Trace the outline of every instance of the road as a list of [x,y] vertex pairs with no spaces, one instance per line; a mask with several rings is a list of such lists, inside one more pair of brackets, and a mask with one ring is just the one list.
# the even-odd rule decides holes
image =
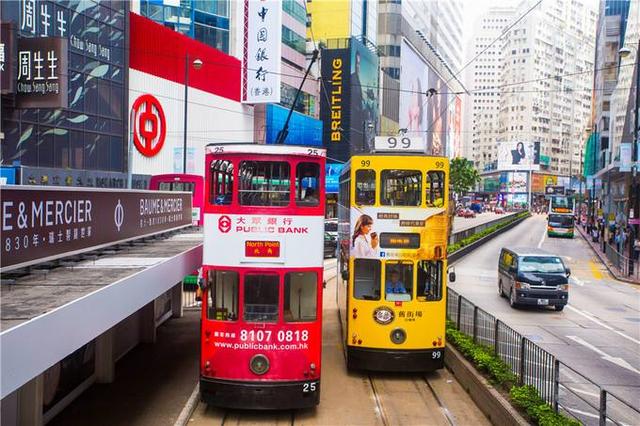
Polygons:
[[323,299],[323,338],[321,403],[314,409],[297,411],[273,412],[256,412],[218,409],[199,403],[189,421],[189,426],[220,424],[270,424],[337,425],[341,424],[358,425],[472,425],[482,426],[490,424],[455,378],[446,369],[425,375],[413,374],[365,374],[346,371],[335,297],[335,259],[325,261],[325,276],[328,280]]
[[[457,279],[450,287],[483,309],[493,315],[556,356],[561,361],[603,387],[639,407],[640,403],[640,287],[616,281],[598,261],[586,242],[579,236],[573,239],[551,239],[546,236],[546,215],[535,215],[519,225],[490,241],[455,264]],[[499,251],[504,246],[539,247],[549,252],[560,255],[571,269],[569,305],[561,312],[540,308],[529,308],[511,309],[507,300],[498,296],[497,287],[497,266]],[[575,382],[569,387],[591,402],[597,401],[598,388],[580,382],[579,378],[567,370],[565,379]],[[574,413],[587,423],[592,423],[594,414],[575,405]],[[636,424],[640,421],[638,417],[630,419],[625,415],[625,423]],[[624,410],[618,406],[614,410]]]

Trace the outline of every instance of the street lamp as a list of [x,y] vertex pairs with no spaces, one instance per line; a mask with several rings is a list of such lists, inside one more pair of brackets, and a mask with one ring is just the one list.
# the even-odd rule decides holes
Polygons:
[[[183,174],[186,174],[187,154],[187,145],[188,113],[188,98],[189,76],[189,54],[187,53],[185,57],[185,83],[184,106],[184,119],[183,142]],[[203,65],[203,61],[197,58],[192,61],[191,64],[195,70],[199,70]]]

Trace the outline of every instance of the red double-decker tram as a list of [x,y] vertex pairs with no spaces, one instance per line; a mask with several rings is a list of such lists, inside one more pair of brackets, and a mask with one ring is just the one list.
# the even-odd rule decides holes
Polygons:
[[204,241],[202,286],[203,292],[201,338],[200,389],[202,400],[214,406],[233,408],[268,409],[288,409],[310,407],[318,404],[320,391],[324,218],[324,176],[326,153],[321,149],[280,145],[227,144],[208,146],[206,154]]

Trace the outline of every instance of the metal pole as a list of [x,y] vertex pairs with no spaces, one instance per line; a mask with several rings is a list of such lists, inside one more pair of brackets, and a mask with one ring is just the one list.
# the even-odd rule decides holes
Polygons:
[[134,125],[133,121],[135,116],[132,109],[130,112],[129,121],[129,129],[128,148],[127,181],[127,188],[132,190],[132,165],[133,151],[132,153],[133,147],[133,131]]
[[532,170],[530,167],[529,171],[528,182],[528,209],[531,213],[532,209]]
[[607,412],[607,395],[606,390],[602,389],[600,391],[599,423],[599,426],[606,426],[607,415],[606,410]]
[[524,384],[525,368],[525,345],[526,339],[523,337],[521,337],[520,351],[519,376],[519,384],[522,385]]
[[558,412],[559,395],[560,367],[560,363],[556,358],[554,361],[554,367],[553,390],[553,406],[554,412]]
[[185,79],[184,106],[184,119],[183,142],[183,174],[186,174],[187,154],[187,143],[188,103],[188,96],[189,74],[189,56],[187,52],[185,59]]

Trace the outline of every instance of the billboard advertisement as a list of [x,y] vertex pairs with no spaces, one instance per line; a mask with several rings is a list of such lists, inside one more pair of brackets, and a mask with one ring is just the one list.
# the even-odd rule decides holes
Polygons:
[[351,122],[350,117],[350,60],[349,49],[323,49],[322,53],[321,72],[322,82],[320,100],[321,98],[320,117],[323,124],[323,144],[327,151],[327,156],[333,159],[346,162],[350,157],[349,131]]
[[427,121],[429,125],[427,133],[428,148],[431,155],[438,156],[446,156],[447,138],[449,134],[448,129],[449,101],[448,89],[444,81],[435,71],[430,68],[429,75],[430,87],[436,89],[436,94],[428,99],[427,106]]
[[505,183],[503,192],[513,193],[517,193],[528,192],[527,177],[527,172],[508,172]]
[[429,87],[427,65],[411,47],[406,41],[403,40],[401,50],[401,70],[399,104],[399,128],[407,128],[407,135],[422,136],[427,129],[427,113],[426,108],[428,99],[425,94]]
[[[378,57],[353,37],[350,42],[351,50],[350,62],[351,112],[351,126],[350,138],[352,152],[370,152],[375,131],[378,127],[378,69]],[[371,126],[372,130],[367,129]]]
[[540,142],[511,141],[498,142],[498,169],[503,170],[539,170],[540,158]]
[[244,47],[245,47],[242,64],[242,102],[254,104],[259,103],[280,102],[280,90],[281,76],[280,71],[282,28],[282,6],[279,0],[244,1]]
[[[322,121],[296,111],[293,111],[289,124],[289,132],[287,137],[284,142],[285,145],[314,146],[322,148]],[[266,116],[265,143],[273,145],[276,141],[279,132],[283,127],[290,109],[274,104],[268,104],[266,107]]]
[[325,191],[327,194],[332,193],[339,193],[339,178],[343,167],[343,163],[325,163]]

